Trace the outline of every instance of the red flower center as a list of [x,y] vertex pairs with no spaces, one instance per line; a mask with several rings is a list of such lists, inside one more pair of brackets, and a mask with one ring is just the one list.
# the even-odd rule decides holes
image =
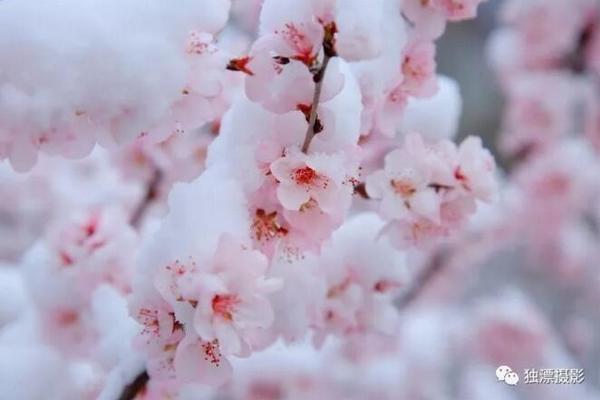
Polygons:
[[233,321],[233,316],[234,310],[236,305],[240,303],[239,299],[236,295],[226,294],[222,295],[218,294],[213,297],[212,304],[213,312],[228,321]]
[[309,185],[313,183],[318,177],[318,173],[313,169],[307,166],[302,168],[296,169],[293,174],[293,179],[299,184],[305,185]]

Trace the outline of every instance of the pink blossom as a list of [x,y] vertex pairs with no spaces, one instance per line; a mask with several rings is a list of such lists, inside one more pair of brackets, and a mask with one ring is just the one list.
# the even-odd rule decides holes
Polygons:
[[311,95],[314,88],[312,76],[307,68],[299,62],[286,62],[287,58],[281,59],[274,58],[269,54],[270,48],[251,55],[248,69],[251,74],[245,78],[246,93],[251,100],[258,102],[268,109],[272,111],[281,113],[297,109],[299,104],[310,104]]
[[312,200],[322,210],[326,213],[333,214],[345,201],[343,197],[347,197],[348,190],[345,182],[344,165],[341,155],[312,154],[308,155],[298,152],[291,152],[271,163],[270,170],[278,181],[277,192],[277,197],[285,209],[292,211],[300,211],[304,208],[309,207]]
[[478,199],[489,202],[491,201],[497,189],[497,183],[494,177],[495,166],[495,162],[493,157],[487,149],[483,148],[480,137],[467,137],[460,145],[458,149],[458,162],[454,172],[455,178],[460,182],[463,189]]
[[200,296],[194,317],[194,326],[198,334],[206,340],[218,340],[222,349],[225,354],[237,354],[244,353],[243,347],[249,345],[243,336],[245,331],[255,329],[266,329],[271,325],[273,318],[271,305],[265,295],[277,289],[279,284],[277,280],[265,278],[267,266],[267,260],[261,253],[249,250],[225,237],[222,239],[215,255],[214,265],[209,272],[213,277],[209,275],[199,281],[198,291]]
[[367,182],[367,189],[371,195],[382,198],[381,209],[382,214],[389,218],[398,219],[409,218],[412,212],[425,217],[429,217],[433,220],[439,220],[439,211],[440,199],[433,188],[429,186],[432,181],[432,173],[424,165],[419,168],[421,162],[419,154],[413,154],[399,150],[395,150],[386,156],[384,169],[370,176]]
[[480,138],[468,137],[458,148],[451,142],[444,140],[426,144],[419,135],[411,134],[406,137],[403,146],[390,152],[385,158],[384,169],[376,171],[367,178],[366,186],[369,196],[381,200],[379,210],[382,216],[390,222],[383,231],[391,234],[394,242],[400,245],[407,243],[415,244],[428,242],[432,238],[444,236],[464,223],[468,215],[472,214],[476,208],[475,200],[490,201],[497,190],[494,176],[495,164],[489,152],[482,148]]
[[403,79],[401,85],[402,90],[408,94],[417,97],[428,97],[433,95],[437,90],[437,85],[435,73],[436,66],[435,61],[435,46],[430,42],[416,42],[407,46],[402,64],[402,71]]
[[[262,254],[248,249],[231,238],[226,236],[221,239],[212,262],[203,266],[192,260],[176,260],[160,269],[155,279],[155,286],[163,299],[153,301],[159,306],[152,306],[146,301],[139,306],[136,316],[143,325],[140,340],[148,345],[157,373],[164,378],[175,378],[185,381],[197,381],[215,384],[223,383],[228,379],[230,368],[226,356],[247,356],[251,353],[250,337],[253,330],[269,328],[273,320],[271,305],[265,295],[277,289],[278,284],[276,280],[265,278],[267,262]],[[196,358],[191,356],[201,351],[202,357]]]
[[192,335],[183,339],[177,348],[173,363],[179,382],[185,383],[198,382],[215,386],[220,386],[227,382],[231,375],[232,369],[230,362],[221,354],[220,345],[218,339],[210,341],[203,340]]
[[[316,63],[316,59],[322,46],[320,41],[314,44],[317,54],[312,54],[313,45],[306,44],[301,47],[306,50],[298,50],[297,54],[289,47],[288,42],[284,33],[264,36],[255,43],[251,50],[246,67],[247,69],[245,80],[246,93],[251,100],[261,103],[268,110],[279,113],[295,110],[299,110],[303,107],[310,107],[315,86],[309,68]],[[324,80],[324,87],[322,91],[322,101],[324,102],[332,98],[340,92],[344,84],[344,78],[334,62],[327,70]],[[324,28],[318,24],[316,29],[322,33]]]

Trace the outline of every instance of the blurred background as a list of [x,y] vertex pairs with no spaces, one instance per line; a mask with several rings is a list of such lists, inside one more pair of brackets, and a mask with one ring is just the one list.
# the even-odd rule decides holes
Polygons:
[[463,99],[463,112],[460,120],[459,137],[470,135],[480,135],[484,140],[486,147],[494,150],[495,156],[499,155],[497,149],[497,135],[499,134],[503,103],[499,85],[496,76],[490,66],[486,52],[486,46],[489,34],[498,26],[497,15],[504,0],[493,0],[484,2],[479,6],[477,18],[459,23],[449,24],[445,33],[438,41],[437,56],[438,72],[451,77],[458,81]]

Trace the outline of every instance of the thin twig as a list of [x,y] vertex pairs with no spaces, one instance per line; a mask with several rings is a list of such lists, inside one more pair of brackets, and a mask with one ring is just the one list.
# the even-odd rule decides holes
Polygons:
[[158,189],[163,178],[163,175],[160,169],[156,168],[150,180],[147,185],[146,192],[144,196],[138,204],[135,209],[130,219],[130,224],[135,228],[139,228],[140,225],[147,210],[153,201],[157,197]]
[[118,399],[119,400],[132,400],[136,398],[136,396],[144,390],[149,380],[149,376],[146,370],[144,370],[138,374],[131,383],[125,386]]
[[312,140],[315,135],[315,124],[317,120],[317,113],[318,105],[320,100],[326,69],[331,58],[331,57],[326,54],[325,53],[322,65],[318,72],[316,73],[315,78],[315,89],[314,93],[310,112],[309,117],[309,123],[306,134],[304,142],[302,146],[302,152],[307,153],[309,147]]
[[334,23],[330,23],[324,27],[325,32],[323,40],[323,48],[324,54],[322,63],[319,69],[314,73],[313,80],[315,84],[315,90],[313,96],[311,107],[308,119],[308,126],[303,145],[302,146],[302,152],[307,153],[311,142],[317,132],[318,118],[318,108],[320,100],[326,72],[329,62],[331,58],[337,56],[335,48],[335,36],[337,29]]

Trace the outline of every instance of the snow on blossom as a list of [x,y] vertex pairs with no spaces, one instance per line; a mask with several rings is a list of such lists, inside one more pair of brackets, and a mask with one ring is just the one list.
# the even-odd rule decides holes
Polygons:
[[18,319],[19,315],[24,312],[29,301],[26,291],[23,277],[17,269],[10,265],[0,265],[0,291],[2,298],[0,304],[0,329],[12,322]]
[[458,85],[453,79],[445,76],[438,76],[438,85],[439,89],[435,95],[429,98],[413,98],[409,99],[402,121],[399,127],[400,132],[406,133],[413,132],[419,132],[425,137],[431,139],[452,139],[456,136],[462,109],[462,102]]
[[336,50],[340,56],[349,61],[353,61],[368,60],[377,57],[383,53],[387,38],[384,35],[384,29],[383,25],[385,18],[384,14],[386,10],[385,0],[378,0],[367,3],[359,0],[338,0],[336,4],[335,20],[337,29],[336,44]]
[[435,47],[432,41],[413,41],[407,44],[402,53],[402,58],[394,74],[396,78],[385,90],[384,99],[378,107],[374,116],[377,130],[386,136],[394,136],[406,113],[406,108],[410,100],[414,98],[427,98],[436,94],[438,87],[435,71],[436,67],[435,60]]
[[393,248],[386,238],[377,238],[385,223],[373,213],[354,216],[338,228],[324,245],[319,255],[309,252],[297,258],[281,245],[273,257],[270,276],[282,280],[283,287],[269,296],[274,310],[274,321],[267,335],[262,339],[270,342],[271,337],[280,337],[287,343],[297,343],[311,337],[317,345],[321,345],[328,336],[344,337],[348,335],[375,332],[389,335],[393,332],[398,316],[393,303],[394,297],[405,284],[406,267],[404,255]]
[[93,325],[97,334],[97,339],[93,356],[93,360],[107,372],[116,366],[139,359],[134,350],[132,345],[134,336],[137,332],[137,323],[129,316],[127,298],[114,286],[107,284],[101,284],[93,293],[89,312],[93,317]]
[[[8,158],[16,170],[29,170],[36,160],[38,151],[75,158],[86,156],[97,142],[107,145],[129,141],[145,132],[152,132],[158,136],[168,134],[173,127],[160,132],[173,113],[183,124],[180,101],[185,103],[186,76],[193,70],[194,61],[188,59],[185,49],[188,32],[192,30],[214,34],[225,25],[229,8],[229,0],[212,0],[199,4],[186,0],[174,8],[155,1],[148,3],[136,1],[125,4],[118,1],[103,4],[69,1],[41,6],[36,1],[5,2],[1,3],[0,22],[2,29],[0,50],[13,56],[2,58],[3,85],[0,91],[1,116],[0,135],[0,159]],[[216,91],[198,91],[200,96],[215,97]],[[215,74],[206,74],[207,80],[213,78]]]
[[0,241],[0,259],[11,262],[20,259],[25,251],[42,235],[48,225],[67,215],[73,214],[73,210],[79,210],[95,208],[127,207],[137,201],[141,187],[123,182],[116,167],[108,162],[110,156],[105,150],[98,148],[85,159],[76,161],[42,156],[36,166],[26,174],[16,173],[7,162],[0,164],[0,194],[4,201],[0,205],[0,235],[10,235],[11,240]]
[[97,336],[93,320],[94,316],[90,311],[93,294],[102,285],[109,285],[122,295],[128,294],[131,290],[130,284],[132,277],[137,236],[119,209],[94,209],[74,216],[72,220],[54,225],[47,234],[45,239],[33,247],[25,256],[25,274],[28,290],[43,321],[47,338],[68,353],[87,353],[91,350],[89,346]]
[[0,204],[0,236],[5,237],[11,236],[11,240],[0,240],[0,259],[4,261],[15,261],[19,259],[24,251],[39,237],[43,229],[42,220],[49,219],[53,212],[53,207],[57,206],[56,193],[50,193],[54,186],[46,174],[34,173],[26,177],[15,174],[7,163],[0,163],[0,196],[4,199]]
[[176,302],[187,302],[194,308],[193,325],[194,330],[203,340],[211,342],[216,340],[222,353],[226,355],[242,355],[250,350],[249,345],[245,339],[244,334],[246,330],[267,328],[272,322],[272,312],[270,304],[265,295],[277,288],[277,281],[266,279],[265,275],[268,264],[266,257],[258,252],[248,249],[226,236],[221,238],[212,265],[199,266],[192,261],[190,266],[176,261],[158,272],[155,285],[165,299],[172,304]]
[[246,30],[250,32],[256,32],[258,28],[260,14],[263,2],[263,0],[232,0],[231,13],[232,18],[242,26]]
[[382,30],[382,34],[385,38],[385,46],[380,54],[376,57],[365,60],[356,61],[351,63],[353,73],[360,87],[361,99],[363,106],[360,132],[362,136],[369,133],[373,124],[374,115],[380,105],[382,94],[398,83],[401,61],[409,30],[408,24],[401,16],[398,2],[392,1],[384,1],[382,5],[382,20],[380,26]]
[[[432,35],[422,31],[419,24],[414,25],[400,17],[399,3],[384,2],[385,19],[383,23],[386,30],[386,49],[380,56],[352,64],[353,71],[359,83],[362,95],[363,111],[361,118],[361,135],[366,136],[372,134],[393,137],[405,128],[405,120],[415,118],[414,106],[422,99],[431,98],[437,94],[441,86],[446,92],[437,99],[444,98],[450,102],[448,112],[453,115],[461,106],[457,95],[455,99],[446,96],[448,88],[445,78],[438,79],[436,73],[435,50],[435,39],[441,32]],[[425,5],[418,1],[403,3],[403,14],[410,14],[411,10],[419,12],[424,10],[432,16],[438,16],[442,29],[444,18],[434,9],[432,4]]]
[[154,179],[156,174],[160,173],[160,186],[156,188],[157,194],[166,194],[175,182],[189,181],[199,176],[204,169],[208,147],[216,135],[206,125],[204,128],[192,131],[177,131],[168,136],[165,140],[157,143],[147,136],[137,138],[131,143],[111,153],[111,157],[117,164],[121,173],[126,180],[138,181],[147,186]]
[[[43,398],[51,400],[73,400],[80,399],[84,396],[94,396],[93,390],[89,390],[94,382],[79,381],[77,368],[70,367],[67,361],[57,350],[45,345],[30,343],[25,344],[3,343],[0,347],[0,384],[3,389],[2,395],[12,399],[30,399]],[[62,385],[55,385],[59,381],[65,383]],[[90,385],[85,389],[84,384]]]
[[272,260],[270,275],[282,281],[282,289],[270,295],[274,313],[274,320],[270,331],[271,337],[281,337],[285,343],[295,343],[300,342],[307,337],[311,328],[315,326],[315,322],[319,319],[320,312],[326,292],[326,286],[324,280],[319,272],[319,266],[317,258],[314,254],[309,253],[300,257],[291,254],[281,245]]
[[252,217],[252,236],[258,246],[270,256],[274,254],[276,245],[283,240],[291,247],[314,247],[341,223],[350,206],[352,187],[351,181],[358,173],[359,152],[358,145],[361,106],[359,89],[347,64],[336,57],[329,63],[330,67],[338,66],[343,75],[345,83],[342,91],[330,100],[322,99],[317,112],[322,130],[316,134],[307,155],[299,151],[306,135],[308,125],[305,113],[297,110],[281,113],[276,113],[259,106],[243,97],[238,98],[224,118],[220,133],[208,150],[207,167],[217,166],[226,169],[229,175],[241,181],[248,196],[250,213]]
[[394,331],[398,317],[397,311],[393,303],[394,296],[405,284],[406,267],[404,255],[393,248],[386,238],[377,238],[385,223],[375,214],[364,214],[350,219],[333,234],[330,241],[325,245],[319,260],[319,274],[324,276],[326,284],[326,294],[319,308],[320,314],[316,323],[317,332],[321,341],[323,335],[330,333],[342,336],[354,333],[378,332],[390,334]]
[[333,8],[336,4],[336,0],[311,0],[300,2],[293,0],[265,0],[261,9],[259,33],[261,36],[275,31],[284,27],[286,23],[292,22],[305,23],[331,22],[333,19]]
[[[193,183],[176,187],[169,200],[170,211],[160,229],[143,250],[140,258],[139,269],[146,272],[135,282],[132,302],[130,306],[132,314],[142,326],[137,342],[149,357],[150,374],[158,379],[169,380],[223,383],[230,377],[229,356],[248,356],[252,350],[249,332],[268,328],[272,321],[271,305],[265,295],[277,289],[278,282],[266,277],[268,262],[265,256],[249,247],[249,217],[245,201],[238,184],[215,169],[207,171]],[[186,240],[175,242],[168,240],[175,232],[179,233],[188,232]],[[186,212],[192,204],[196,211],[191,218]],[[155,243],[168,243],[171,245],[155,247]],[[211,220],[217,222],[209,228]]]
[[241,83],[241,77],[237,74],[227,71],[226,67],[230,57],[230,47],[235,46],[227,42],[226,38],[217,37],[209,33],[193,30],[189,32],[185,51],[190,68],[187,78],[188,83],[182,90],[182,98],[175,104],[169,121],[171,125],[170,130],[185,131],[200,127],[206,123],[218,124],[223,114],[228,108],[235,94]]
[[[328,100],[323,96],[317,111],[323,127],[323,131],[316,135],[311,143],[311,150],[317,152],[325,152],[329,153],[342,150],[348,153],[351,158],[361,135],[360,121],[362,109],[361,98],[361,92],[356,78],[352,72],[351,65],[337,56],[330,61],[328,69],[332,67],[338,69],[342,75],[344,84],[340,92],[332,98]],[[325,80],[323,90],[326,89],[327,80]]]

